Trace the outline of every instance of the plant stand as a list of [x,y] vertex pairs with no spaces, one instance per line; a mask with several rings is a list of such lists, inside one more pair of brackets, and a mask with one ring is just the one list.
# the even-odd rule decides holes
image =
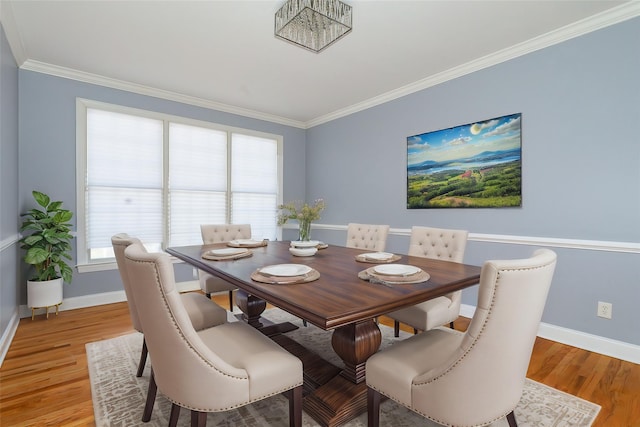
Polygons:
[[46,311],[46,318],[48,319],[49,312],[48,311],[49,307],[55,307],[55,314],[57,317],[59,310],[59,306],[63,303],[61,302],[52,306],[38,307],[31,307],[31,314],[32,312],[31,320],[34,320],[35,314],[35,310],[37,309],[44,308]]
[[31,308],[32,316],[32,321],[35,316],[35,310],[41,308],[45,308],[46,312],[46,317],[48,320],[49,307],[55,307],[57,316],[59,311],[59,307],[63,300],[63,282],[62,278],[45,281],[27,281],[27,291],[28,307]]

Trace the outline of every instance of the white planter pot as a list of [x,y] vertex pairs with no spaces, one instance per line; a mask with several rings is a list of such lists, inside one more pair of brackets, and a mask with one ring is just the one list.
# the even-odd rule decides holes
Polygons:
[[33,317],[33,310],[37,308],[47,308],[47,318],[48,316],[48,308],[56,305],[56,315],[58,311],[58,305],[62,303],[63,297],[63,279],[61,278],[47,281],[27,281],[27,289],[28,307],[32,309],[32,319]]

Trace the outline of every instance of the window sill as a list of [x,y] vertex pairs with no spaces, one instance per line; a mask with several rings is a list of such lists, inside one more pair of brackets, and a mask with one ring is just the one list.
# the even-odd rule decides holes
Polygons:
[[[119,269],[118,268],[117,264],[115,260],[107,262],[79,264],[76,266],[78,273],[90,273],[102,271],[115,270]],[[170,256],[172,263],[183,263],[183,261],[177,258]]]

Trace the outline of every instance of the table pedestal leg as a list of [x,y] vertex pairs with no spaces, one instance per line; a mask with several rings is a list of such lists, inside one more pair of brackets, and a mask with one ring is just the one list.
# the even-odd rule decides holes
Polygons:
[[241,320],[243,320],[263,333],[268,336],[284,333],[297,329],[297,326],[289,322],[276,324],[260,316],[265,311],[266,305],[265,301],[238,288],[236,295],[236,304],[243,313]]
[[341,358],[345,364],[345,369],[341,374],[352,382],[358,384],[365,381],[365,366],[367,359],[377,351],[381,343],[381,333],[379,327],[372,319],[355,323],[336,329],[332,336],[332,345],[334,350]]
[[365,412],[367,408],[367,389],[365,379],[365,370],[366,360],[377,351],[381,343],[381,332],[374,320],[370,319],[341,327],[335,330],[332,336],[332,345],[335,351],[344,362],[345,368],[339,374],[316,388],[304,398],[303,409],[322,426],[339,426]]
[[266,302],[259,298],[249,294],[245,291],[239,288],[236,293],[236,303],[237,305],[243,313],[242,318],[244,320],[250,325],[258,329],[264,326],[261,321],[260,316],[264,311],[266,307]]

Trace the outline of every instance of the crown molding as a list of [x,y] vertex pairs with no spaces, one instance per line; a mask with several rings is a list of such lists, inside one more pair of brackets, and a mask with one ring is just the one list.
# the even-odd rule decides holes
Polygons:
[[17,64],[19,67],[26,59],[25,50],[19,32],[15,23],[11,2],[0,1],[0,21],[5,32],[10,49]]
[[209,109],[234,114],[241,116],[285,125],[298,128],[305,128],[305,123],[298,121],[274,115],[234,106],[174,92],[133,83],[67,68],[29,59],[22,64],[21,69],[42,73],[73,80],[130,92]]
[[154,97],[229,113],[297,128],[306,129],[364,110],[472,73],[527,54],[615,24],[640,16],[640,2],[633,0],[614,8],[494,53],[361,102],[305,122],[186,95],[62,67],[27,59],[13,17],[10,2],[2,5],[2,22],[15,59],[21,69],[28,70]]
[[443,83],[527,54],[618,23],[640,16],[640,1],[631,1],[620,6],[560,28],[529,40],[453,68],[364,101],[306,122],[306,127],[310,128],[352,114]]

